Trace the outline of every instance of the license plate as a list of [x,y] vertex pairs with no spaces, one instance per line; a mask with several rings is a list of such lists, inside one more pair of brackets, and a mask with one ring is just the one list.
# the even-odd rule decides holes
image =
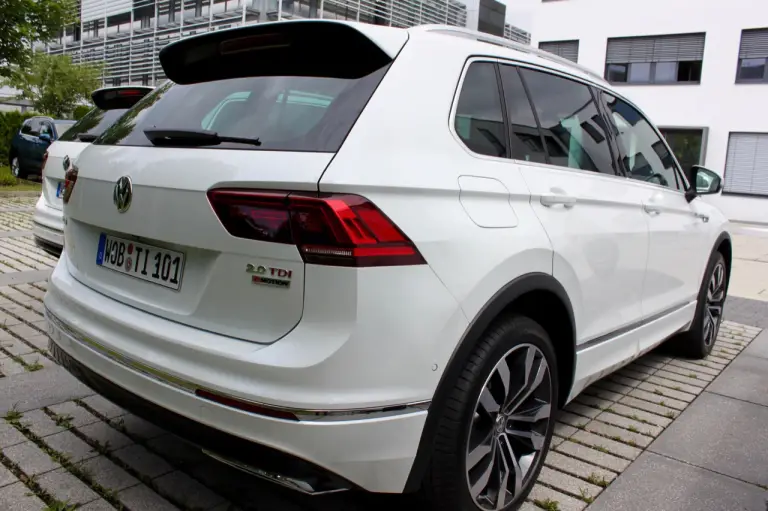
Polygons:
[[59,182],[57,185],[56,194],[57,199],[62,197],[63,189],[63,182]]
[[115,237],[101,233],[96,258],[97,265],[143,280],[168,288],[176,290],[180,289],[185,259],[185,255],[182,253]]

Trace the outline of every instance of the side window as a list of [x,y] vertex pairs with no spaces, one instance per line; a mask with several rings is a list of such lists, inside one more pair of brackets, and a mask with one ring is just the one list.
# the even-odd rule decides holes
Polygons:
[[675,160],[667,146],[648,121],[639,111],[624,101],[601,91],[601,98],[610,113],[617,130],[617,143],[623,164],[630,178],[657,184],[677,190],[682,190],[683,186],[677,175]]
[[21,133],[24,134],[31,135],[32,133],[32,120],[28,120],[23,123],[21,130]]
[[528,87],[539,121],[549,155],[550,163],[554,165],[615,175],[613,160],[603,124],[588,86],[568,79],[542,72],[521,68],[521,73]]
[[49,122],[42,122],[40,126],[40,134],[47,134],[52,137],[53,137],[53,129]]
[[457,107],[456,116],[454,122],[456,132],[468,148],[475,153],[492,156],[501,157],[507,157],[507,149],[505,129],[495,64],[486,62],[476,62],[471,64],[464,79]]
[[511,137],[510,155],[514,159],[544,163],[546,159],[546,152],[529,99],[524,87],[517,68],[510,65],[500,65],[500,71],[507,113],[508,124]]
[[30,130],[29,134],[32,135],[36,136],[40,134],[41,125],[41,121],[38,119],[30,119]]

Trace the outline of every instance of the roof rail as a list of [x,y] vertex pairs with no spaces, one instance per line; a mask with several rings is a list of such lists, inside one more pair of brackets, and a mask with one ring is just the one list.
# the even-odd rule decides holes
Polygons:
[[423,25],[413,28],[420,30],[431,32],[442,33],[455,36],[469,38],[482,42],[504,47],[525,53],[531,54],[550,61],[572,68],[576,69],[588,75],[601,83],[607,83],[604,77],[586,67],[552,53],[504,38],[461,27],[457,27],[445,25],[436,25]]

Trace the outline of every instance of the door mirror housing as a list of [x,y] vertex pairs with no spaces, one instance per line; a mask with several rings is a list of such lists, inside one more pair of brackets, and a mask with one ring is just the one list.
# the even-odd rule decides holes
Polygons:
[[722,179],[718,174],[711,170],[705,168],[695,164],[692,168],[692,184],[695,188],[698,195],[707,195],[719,193],[722,189]]
[[52,141],[51,135],[48,133],[42,133],[38,135],[38,138],[42,141],[49,143]]

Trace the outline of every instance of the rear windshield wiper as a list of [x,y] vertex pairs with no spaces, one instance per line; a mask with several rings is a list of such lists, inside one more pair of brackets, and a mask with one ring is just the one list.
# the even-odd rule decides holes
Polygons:
[[82,133],[76,136],[79,141],[86,142],[92,142],[98,138],[98,136],[92,134]]
[[221,136],[216,132],[208,130],[161,129],[148,129],[143,132],[154,146],[177,146],[196,147],[212,145],[216,145],[227,142],[260,146],[261,142],[258,138],[254,139],[238,137]]

